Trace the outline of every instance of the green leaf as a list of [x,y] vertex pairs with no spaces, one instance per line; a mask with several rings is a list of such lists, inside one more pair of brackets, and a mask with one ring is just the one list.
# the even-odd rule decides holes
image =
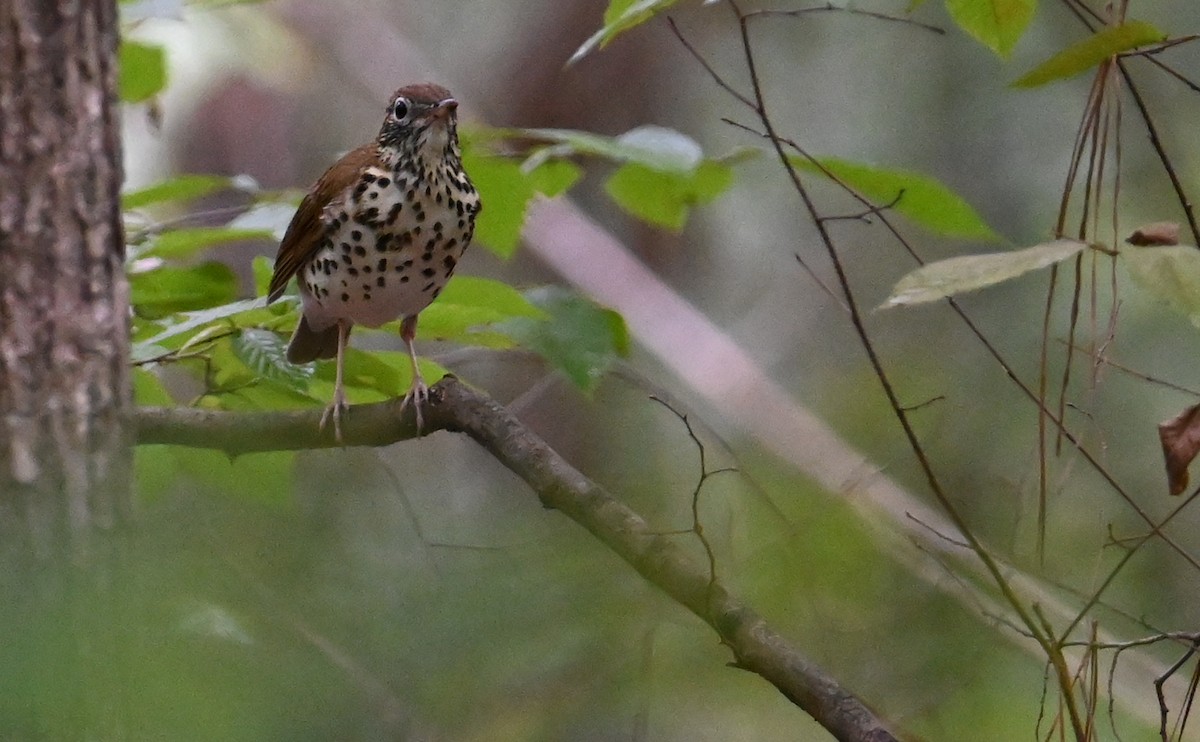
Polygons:
[[122,196],[122,205],[124,209],[136,209],[159,203],[173,201],[186,201],[198,198],[230,186],[230,179],[224,176],[191,174],[177,176],[127,193]]
[[548,198],[556,197],[566,192],[578,181],[582,174],[581,168],[569,162],[559,161],[549,161],[531,169],[522,167],[526,176],[536,193]]
[[[351,347],[347,349],[345,358],[344,381],[349,401],[356,404],[385,400],[406,394],[412,382],[411,361],[406,351],[366,351]],[[316,364],[316,373],[309,389],[310,396],[327,401],[332,398],[336,371],[336,364],[329,362]],[[446,369],[435,362],[425,358],[418,358],[418,364],[423,377],[431,384],[447,373]]]
[[1121,250],[1120,259],[1138,286],[1152,296],[1164,302],[1173,309],[1188,317],[1193,324],[1200,326],[1200,250],[1193,246],[1179,245],[1159,247],[1142,247]]
[[654,170],[681,173],[692,173],[703,161],[703,150],[693,139],[673,129],[656,126],[641,126],[615,137],[609,137],[575,130],[553,129],[523,129],[506,132],[513,136],[527,137],[551,143],[552,147],[544,154],[552,157],[585,156],[596,156],[615,162],[640,164]]
[[1007,58],[1033,18],[1037,5],[1037,0],[946,0],[946,7],[955,23],[966,32],[1002,57]]
[[[312,406],[321,400],[310,391],[303,392],[283,383],[264,378],[259,378],[239,385],[229,387],[204,398],[208,403],[225,410],[277,410],[292,409]],[[325,396],[326,401],[331,397]]]
[[254,280],[256,296],[265,296],[269,287],[270,281],[273,275],[273,261],[266,256],[258,255],[253,258],[252,263],[252,271]]
[[231,227],[194,227],[168,230],[153,238],[148,245],[137,251],[137,258],[156,257],[175,259],[189,257],[195,253],[212,246],[230,242],[250,240],[274,240],[273,233],[268,230]]
[[166,70],[165,51],[161,46],[139,42],[127,38],[121,40],[119,50],[119,76],[118,83],[120,98],[126,102],[135,103],[144,101],[158,94],[166,86]]
[[200,311],[183,314],[177,322],[146,338],[135,342],[135,354],[139,348],[158,346],[181,335],[209,324],[255,310],[262,310],[264,306],[264,299],[250,299],[237,301]]
[[215,495],[279,506],[290,506],[293,491],[294,452],[276,452],[249,454],[232,458],[220,451],[178,446],[142,446],[137,448],[138,474],[144,473],[143,465],[157,469],[155,478],[162,489],[149,490],[143,487],[139,477],[139,496],[149,500],[153,500],[168,496],[179,489],[180,479],[199,485]]
[[140,406],[174,406],[174,401],[157,374],[140,367],[133,367],[133,388],[135,403]]
[[484,207],[476,222],[476,240],[501,258],[508,258],[515,251],[528,206],[537,193],[561,193],[577,180],[580,173],[578,167],[570,163],[558,161],[542,163],[531,171],[527,171],[513,159],[482,154],[477,148],[468,148],[464,154],[464,165],[479,193]]
[[[519,317],[542,319],[548,316],[513,287],[498,281],[476,277],[454,276],[435,302],[420,314],[419,336],[429,339],[448,340],[486,347],[501,348],[512,347],[511,338],[495,328],[501,323]],[[391,323],[383,328],[389,332],[398,332],[398,323]]]
[[160,316],[171,313],[206,309],[232,301],[238,293],[237,278],[228,266],[215,262],[207,262],[193,267],[181,268],[164,266],[130,276],[131,300],[137,312],[147,316]]
[[955,257],[922,266],[901,279],[882,308],[931,302],[953,295],[993,285],[1063,261],[1076,255],[1088,247],[1087,243],[1075,240],[1061,239],[1015,251]]
[[1014,87],[1029,88],[1039,86],[1055,80],[1068,78],[1096,66],[1115,55],[1133,48],[1163,41],[1167,36],[1149,23],[1138,21],[1129,21],[1119,25],[1106,27],[1088,38],[1074,44],[1056,54],[1021,77],[1013,83]]
[[[833,158],[818,158],[819,164],[836,178],[878,205],[885,205],[897,201],[890,209],[937,234],[967,239],[996,240],[998,236],[968,203],[944,185],[929,176],[899,169],[883,169],[859,163]],[[825,176],[825,172],[805,157],[790,156],[793,165],[803,170]]]
[[577,387],[589,393],[595,390],[612,364],[629,352],[629,334],[622,317],[614,311],[600,307],[575,293],[561,287],[550,286],[529,291],[526,295],[532,303],[546,311],[551,319],[516,318],[504,324],[503,329],[522,345],[537,352],[562,371]]
[[678,0],[611,0],[603,19],[603,27],[586,40],[572,55],[567,61],[567,65],[571,65],[598,48],[603,48],[619,34],[637,26],[664,10],[675,4]]
[[629,163],[618,169],[605,184],[606,192],[628,212],[649,223],[679,232],[683,227],[691,207],[713,200],[731,185],[733,176],[731,167],[707,159],[690,175],[652,170],[641,164]]
[[255,328],[246,328],[233,338],[233,350],[237,357],[249,368],[261,376],[284,384],[298,391],[304,392],[313,373],[311,364],[293,364],[286,359],[286,349],[287,343],[274,332]]

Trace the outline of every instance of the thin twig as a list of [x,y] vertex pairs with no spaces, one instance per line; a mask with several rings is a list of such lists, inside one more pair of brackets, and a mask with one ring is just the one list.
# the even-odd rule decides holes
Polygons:
[[748,19],[768,17],[796,17],[812,13],[834,11],[912,26],[940,35],[945,35],[945,29],[934,25],[921,22],[907,16],[897,16],[829,3],[824,6],[790,10],[783,10],[767,9],[747,12],[743,16]]
[[717,579],[715,551],[705,533],[700,519],[699,508],[701,491],[710,477],[718,474],[736,472],[736,468],[726,467],[708,470],[706,448],[697,435],[687,415],[678,410],[663,398],[652,395],[650,399],[666,408],[682,422],[689,437],[698,450],[700,475],[691,495],[692,526],[690,532],[695,534],[705,551],[709,570],[709,589],[711,590]]

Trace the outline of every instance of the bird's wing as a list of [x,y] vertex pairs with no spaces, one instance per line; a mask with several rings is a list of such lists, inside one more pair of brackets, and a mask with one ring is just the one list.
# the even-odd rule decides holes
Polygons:
[[377,146],[373,142],[351,151],[331,167],[320,177],[300,204],[288,227],[280,244],[268,293],[268,303],[282,295],[289,281],[316,253],[320,248],[328,226],[326,216],[330,210],[326,208],[344,198],[366,168],[379,164]]

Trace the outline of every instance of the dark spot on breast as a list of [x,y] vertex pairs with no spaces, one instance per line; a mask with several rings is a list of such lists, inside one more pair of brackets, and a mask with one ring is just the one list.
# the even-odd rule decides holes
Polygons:
[[359,272],[358,273],[358,269],[353,266],[351,266],[346,270],[350,276],[357,276]]
[[446,255],[443,260],[443,265],[448,269],[446,270],[451,271],[455,268],[457,261],[455,257],[451,255]]
[[433,228],[435,232],[440,233],[443,231],[443,225],[440,220],[433,223]]
[[435,299],[439,296],[443,287],[439,286],[433,291],[432,296]]
[[450,250],[457,246],[458,242],[457,238],[450,238],[445,245],[446,250]]
[[342,261],[346,266],[352,265],[352,259],[347,253],[342,256]]
[[374,183],[377,178],[374,174],[368,171],[362,174],[362,180],[367,183]]
[[440,206],[443,202],[443,195],[440,191],[435,197],[435,203]]
[[431,281],[422,288],[422,292],[428,292],[436,288],[436,282]]
[[378,287],[385,287],[386,283],[384,276],[381,275],[376,278],[376,283]]
[[387,258],[380,258],[377,263],[376,270],[380,272],[386,271],[388,263]]
[[403,283],[408,283],[410,280],[410,276],[406,274],[400,277],[400,282]]
[[428,278],[432,277],[436,274],[436,270],[433,268],[426,268],[421,271],[422,275]]
[[365,265],[362,269],[363,273],[368,274],[372,273],[372,267],[369,265]]
[[417,222],[423,222],[426,216],[424,211],[418,207],[418,209],[415,214],[415,218]]
[[343,291],[340,298],[342,302],[348,302],[350,298],[349,294],[344,292]]
[[394,223],[402,211],[403,205],[402,201],[397,201],[389,210],[386,222],[390,225]]
[[361,241],[363,236],[362,231],[355,229],[357,230],[352,230],[351,234],[351,238],[355,241]]
[[351,249],[351,245],[347,242],[341,242],[340,245],[341,251],[344,253],[349,253]]
[[426,252],[422,254],[421,259],[426,262],[430,262],[433,257],[433,252]]
[[391,181],[388,177],[384,176],[378,179],[378,184],[380,188],[385,188],[390,187]]
[[360,244],[354,246],[354,253],[360,257],[364,257],[366,254],[366,250],[364,246]]

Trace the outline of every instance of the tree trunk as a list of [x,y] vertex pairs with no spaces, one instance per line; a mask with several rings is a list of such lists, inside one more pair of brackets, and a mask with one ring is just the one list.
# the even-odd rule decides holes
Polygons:
[[7,636],[0,644],[0,737],[7,739],[116,739],[131,736],[123,657],[133,631],[122,609],[127,572],[118,526],[129,512],[132,451],[127,286],[123,271],[123,238],[119,196],[122,174],[116,93],[118,28],[116,0],[0,0],[0,266],[0,542],[0,622]]
[[113,526],[128,508],[131,444],[128,418],[131,408],[128,362],[128,291],[124,276],[120,204],[121,154],[115,95],[118,28],[115,0],[0,0],[0,253],[5,268],[0,272],[0,503],[0,533],[6,549],[20,548],[40,559],[65,550],[72,559],[86,558],[86,544],[95,529]]

